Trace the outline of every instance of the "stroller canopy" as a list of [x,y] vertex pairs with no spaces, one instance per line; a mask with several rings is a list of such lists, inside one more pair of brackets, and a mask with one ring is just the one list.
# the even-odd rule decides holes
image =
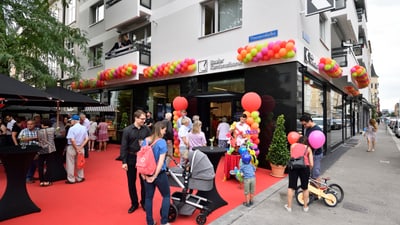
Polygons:
[[196,151],[190,151],[189,154],[189,159],[191,167],[190,169],[191,171],[191,176],[193,179],[208,180],[213,180],[215,176],[215,174],[213,166],[206,154],[205,154],[199,150],[194,150]]

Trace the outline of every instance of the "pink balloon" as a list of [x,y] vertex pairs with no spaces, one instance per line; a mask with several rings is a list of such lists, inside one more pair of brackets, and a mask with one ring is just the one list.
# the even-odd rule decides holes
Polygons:
[[317,149],[323,146],[325,142],[325,136],[323,132],[318,130],[315,130],[311,132],[308,138],[308,141],[311,147],[315,149]]

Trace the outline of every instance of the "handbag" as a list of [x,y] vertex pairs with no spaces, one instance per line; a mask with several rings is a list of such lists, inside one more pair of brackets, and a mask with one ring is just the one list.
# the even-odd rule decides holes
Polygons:
[[307,151],[307,147],[309,146],[306,146],[304,152],[305,153],[301,156],[296,158],[291,157],[289,161],[288,166],[291,169],[303,169],[307,167],[307,165],[305,163],[304,158]]
[[78,152],[77,157],[76,161],[77,159],[76,165],[77,169],[81,169],[84,168],[85,162],[85,160],[84,153],[79,153]]

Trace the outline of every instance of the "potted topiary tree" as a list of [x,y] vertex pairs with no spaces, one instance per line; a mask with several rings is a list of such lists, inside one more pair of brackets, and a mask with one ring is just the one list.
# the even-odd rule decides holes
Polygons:
[[282,113],[277,119],[275,130],[273,136],[266,158],[270,162],[271,168],[271,175],[277,177],[284,177],[284,171],[288,162],[290,158],[290,153],[287,140],[285,129],[285,119]]

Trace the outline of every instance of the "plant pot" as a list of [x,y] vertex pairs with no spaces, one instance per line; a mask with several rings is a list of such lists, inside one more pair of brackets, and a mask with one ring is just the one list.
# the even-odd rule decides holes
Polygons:
[[273,165],[275,164],[270,163],[271,168],[271,172],[270,174],[271,176],[281,178],[285,176],[284,173],[286,166],[277,165]]

